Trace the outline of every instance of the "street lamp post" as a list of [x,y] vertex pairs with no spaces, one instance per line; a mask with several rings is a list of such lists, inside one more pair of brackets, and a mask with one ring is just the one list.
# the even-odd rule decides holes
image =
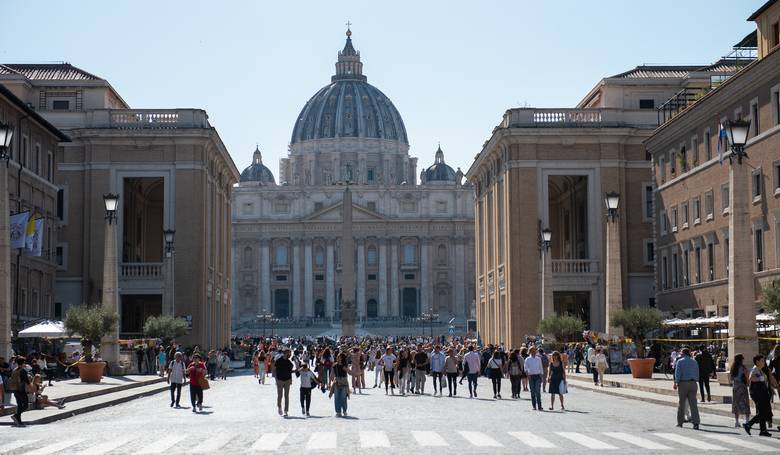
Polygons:
[[614,191],[607,192],[604,199],[606,210],[606,240],[607,244],[606,255],[606,301],[605,332],[611,336],[623,336],[622,328],[612,327],[610,322],[613,315],[623,307],[622,284],[621,247],[619,216],[618,210],[620,199],[620,194]]
[[743,163],[743,158],[748,158],[745,149],[751,122],[740,119],[726,123],[725,127],[731,150],[729,176],[730,199],[729,204],[729,240],[728,299],[729,310],[728,343],[728,353],[731,358],[738,353],[750,358],[759,351],[756,332],[754,280],[753,250],[751,238],[748,165]]
[[[0,354],[10,361],[11,347],[11,331],[12,309],[10,289],[10,235],[9,204],[9,194],[7,182],[8,169],[11,150],[11,143],[13,136],[13,127],[0,122]],[[6,166],[1,166],[4,159]]]
[[421,318],[423,321],[427,321],[429,322],[430,332],[430,337],[433,338],[433,324],[434,320],[438,319],[440,315],[439,314],[434,312],[433,308],[429,308],[428,312],[425,312],[421,314]]
[[[104,259],[104,264],[102,290],[102,304],[115,314],[119,314],[118,273],[117,228],[117,210],[119,199],[117,194],[109,193],[103,195],[105,210]],[[109,366],[109,370],[115,374],[119,372],[119,349],[118,342],[120,321],[113,333],[102,338],[101,343],[101,357]]]
[[176,316],[175,311],[175,264],[174,257],[175,249],[174,244],[175,230],[171,229],[163,229],[164,244],[165,242],[164,250],[165,254],[167,283],[166,290],[166,313],[174,317]]
[[550,228],[541,228],[541,220],[538,227],[540,227],[538,244],[541,258],[541,287],[540,291],[541,301],[541,319],[544,319],[552,314],[552,309],[548,309],[547,306],[551,304],[546,298],[547,291],[546,286],[546,279],[548,265],[545,260],[551,246],[552,232]]

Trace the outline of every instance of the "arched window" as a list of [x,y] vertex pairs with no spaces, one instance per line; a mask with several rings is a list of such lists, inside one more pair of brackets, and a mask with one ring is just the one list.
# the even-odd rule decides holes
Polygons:
[[244,248],[243,253],[243,267],[246,269],[252,268],[253,256],[252,248],[248,246]]
[[411,244],[405,244],[403,251],[403,263],[407,265],[412,265],[416,263],[415,256],[416,251],[415,250],[415,245]]
[[318,267],[323,267],[325,263],[325,257],[324,253],[323,248],[318,246],[315,251],[315,265]]
[[375,266],[377,263],[377,252],[376,247],[372,246],[370,246],[367,251],[367,262],[369,266]]
[[437,252],[437,261],[439,265],[446,265],[447,263],[447,248],[444,244],[440,244],[438,247]]
[[315,302],[315,317],[320,318],[324,318],[325,316],[325,304],[323,300],[318,298]]
[[275,265],[288,265],[288,251],[286,245],[277,245],[275,251]]
[[371,299],[366,302],[367,309],[367,317],[370,318],[377,318],[378,316],[378,305],[376,300],[372,299]]

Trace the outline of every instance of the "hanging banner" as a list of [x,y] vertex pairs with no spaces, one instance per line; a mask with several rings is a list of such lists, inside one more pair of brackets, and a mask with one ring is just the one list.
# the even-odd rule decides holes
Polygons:
[[25,248],[26,230],[30,212],[22,212],[10,216],[10,248],[14,249],[17,248]]
[[28,252],[32,250],[32,244],[35,231],[35,218],[29,218],[26,225],[25,236],[25,245],[24,247]]
[[30,243],[30,248],[27,250],[27,254],[31,256],[36,256],[40,257],[42,254],[43,234],[44,222],[44,218],[34,219],[34,231],[32,235],[32,239]]

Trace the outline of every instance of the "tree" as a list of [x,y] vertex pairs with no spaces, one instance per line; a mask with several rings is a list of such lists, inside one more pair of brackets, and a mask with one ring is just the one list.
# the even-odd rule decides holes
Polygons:
[[152,338],[159,338],[163,340],[164,345],[168,345],[175,338],[183,336],[187,333],[187,323],[181,319],[167,315],[153,316],[148,318],[144,324],[143,331],[146,336]]
[[585,322],[576,317],[568,315],[553,315],[540,321],[538,329],[540,333],[553,335],[557,341],[562,342],[568,341],[572,337],[583,332],[585,326]]
[[95,344],[100,342],[101,338],[112,333],[116,328],[118,316],[106,306],[102,305],[91,305],[84,304],[72,307],[68,311],[64,323],[69,335],[72,336],[77,333],[82,337],[81,343],[84,351],[83,353],[86,362],[93,362],[92,349]]
[[780,323],[780,280],[773,280],[770,285],[762,289],[763,298],[762,305],[765,310],[770,313],[774,313],[778,315],[778,320]]
[[629,308],[619,310],[613,314],[610,323],[611,327],[622,327],[624,331],[625,335],[635,340],[637,351],[638,358],[645,358],[644,343],[647,333],[660,328],[663,317],[658,310],[651,308]]

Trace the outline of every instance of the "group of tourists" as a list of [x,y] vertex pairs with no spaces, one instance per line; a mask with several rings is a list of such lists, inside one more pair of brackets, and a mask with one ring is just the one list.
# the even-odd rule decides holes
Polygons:
[[43,374],[46,364],[38,357],[28,359],[23,356],[17,356],[11,359],[11,364],[0,356],[0,373],[3,378],[3,385],[0,389],[0,415],[10,401],[10,395],[14,397],[16,404],[15,412],[12,416],[13,426],[24,426],[22,419],[22,414],[29,409],[43,409],[47,407],[56,407],[62,410],[65,406],[65,399],[57,400],[51,399],[43,392],[46,387]]

